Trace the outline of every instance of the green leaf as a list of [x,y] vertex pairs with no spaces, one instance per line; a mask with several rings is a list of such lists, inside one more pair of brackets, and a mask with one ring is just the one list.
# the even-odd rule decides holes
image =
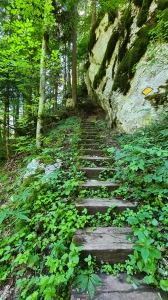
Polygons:
[[152,225],[154,226],[158,226],[158,221],[154,218],[152,221]]
[[150,256],[154,256],[152,257],[159,259],[161,258],[161,254],[159,250],[155,249],[150,249]]
[[90,279],[94,285],[98,286],[102,286],[102,281],[100,277],[96,274],[91,274],[90,277]]
[[167,291],[168,291],[168,279],[163,279],[161,280],[160,281],[160,286],[162,290]]
[[89,278],[88,285],[88,292],[92,300],[93,296],[94,298],[95,293],[95,289],[93,284],[91,280]]
[[140,271],[142,271],[144,264],[142,260],[139,260],[137,263],[137,265]]
[[7,211],[3,211],[5,212],[1,212],[0,215],[0,224],[2,224],[2,223],[6,217],[7,213]]
[[149,256],[149,249],[147,248],[142,248],[141,250],[141,254],[144,261],[146,262]]
[[150,284],[155,282],[155,281],[152,275],[148,275],[150,276],[145,276],[143,279],[143,280],[146,284]]
[[82,291],[84,291],[86,288],[88,284],[89,276],[84,274],[82,274],[78,275],[75,279],[75,284],[77,284],[79,289]]

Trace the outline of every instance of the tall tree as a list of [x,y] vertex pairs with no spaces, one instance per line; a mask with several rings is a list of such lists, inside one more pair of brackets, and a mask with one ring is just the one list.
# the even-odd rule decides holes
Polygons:
[[76,107],[77,99],[77,67],[76,52],[77,34],[77,27],[76,29],[77,23],[77,5],[78,4],[74,3],[73,8],[73,17],[74,15],[73,26],[72,43],[73,47],[72,52],[72,96],[73,106]]
[[96,22],[96,4],[97,0],[92,0],[91,4],[92,14],[92,26],[94,26]]

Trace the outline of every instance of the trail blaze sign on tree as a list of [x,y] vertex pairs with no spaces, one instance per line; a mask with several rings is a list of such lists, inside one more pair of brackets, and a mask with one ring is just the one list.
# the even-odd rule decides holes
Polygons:
[[152,90],[153,89],[149,87],[145,89],[144,89],[142,93],[145,95],[148,95]]

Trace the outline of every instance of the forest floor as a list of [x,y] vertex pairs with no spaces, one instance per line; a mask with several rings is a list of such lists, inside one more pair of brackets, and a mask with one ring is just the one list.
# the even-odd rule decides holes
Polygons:
[[[0,202],[1,209],[0,216],[0,233],[1,237],[0,256],[0,300],[24,300],[43,299],[48,300],[52,299],[65,300],[70,299],[71,288],[75,283],[76,278],[83,274],[87,276],[99,272],[105,272],[112,275],[116,275],[120,272],[127,272],[130,281],[136,289],[137,282],[133,282],[131,276],[137,272],[145,273],[144,282],[168,292],[168,206],[167,202],[168,196],[168,153],[167,149],[168,127],[167,116],[162,116],[158,121],[147,128],[141,129],[132,135],[119,133],[109,130],[104,119],[104,114],[101,109],[89,109],[78,116],[72,116],[52,125],[46,132],[43,149],[39,152],[36,151],[34,139],[23,137],[17,140],[17,145],[14,155],[0,168],[0,185],[1,189]],[[104,214],[99,214],[92,218],[85,210],[80,216],[75,206],[75,200],[79,193],[83,196],[85,192],[80,192],[79,184],[87,179],[79,169],[81,165],[78,161],[82,132],[81,127],[81,120],[95,123],[100,136],[104,140],[105,149],[114,160],[115,174],[111,180],[122,183],[118,190],[109,195],[107,190],[103,189],[95,193],[92,197],[117,197],[133,202],[138,208],[137,212],[130,210],[117,215],[111,209]],[[133,256],[124,264],[110,265],[104,263],[100,269],[96,265],[94,259],[89,257],[83,262],[79,261],[81,249],[71,242],[75,231],[88,226],[96,227],[101,226],[105,227],[112,226],[124,227],[129,225],[134,232],[134,236],[138,237]],[[27,165],[33,160],[37,160],[40,165],[34,174],[24,180],[24,175],[27,170]],[[60,165],[50,174],[45,173],[45,168],[54,164]],[[103,180],[105,174],[101,173],[99,180]]]

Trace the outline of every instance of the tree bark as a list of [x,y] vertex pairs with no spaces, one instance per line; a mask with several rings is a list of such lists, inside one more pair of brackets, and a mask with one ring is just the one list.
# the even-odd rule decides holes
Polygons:
[[42,146],[43,127],[43,119],[45,104],[45,84],[46,66],[46,62],[47,44],[46,37],[45,33],[43,34],[42,43],[41,55],[40,64],[40,77],[39,100],[38,114],[37,118],[36,137],[36,145],[37,149],[41,148]]
[[96,0],[92,0],[91,6],[92,12],[92,26],[94,26],[96,22]]
[[7,81],[5,97],[4,106],[4,135],[6,150],[6,155],[8,159],[9,157],[9,74],[7,74]]
[[77,18],[77,8],[76,4],[74,4],[73,11],[74,18],[73,23],[73,34],[72,38],[73,42],[72,57],[72,95],[73,107],[76,107],[77,99],[77,75],[76,64],[77,66],[76,59],[76,50],[77,32],[76,26]]

